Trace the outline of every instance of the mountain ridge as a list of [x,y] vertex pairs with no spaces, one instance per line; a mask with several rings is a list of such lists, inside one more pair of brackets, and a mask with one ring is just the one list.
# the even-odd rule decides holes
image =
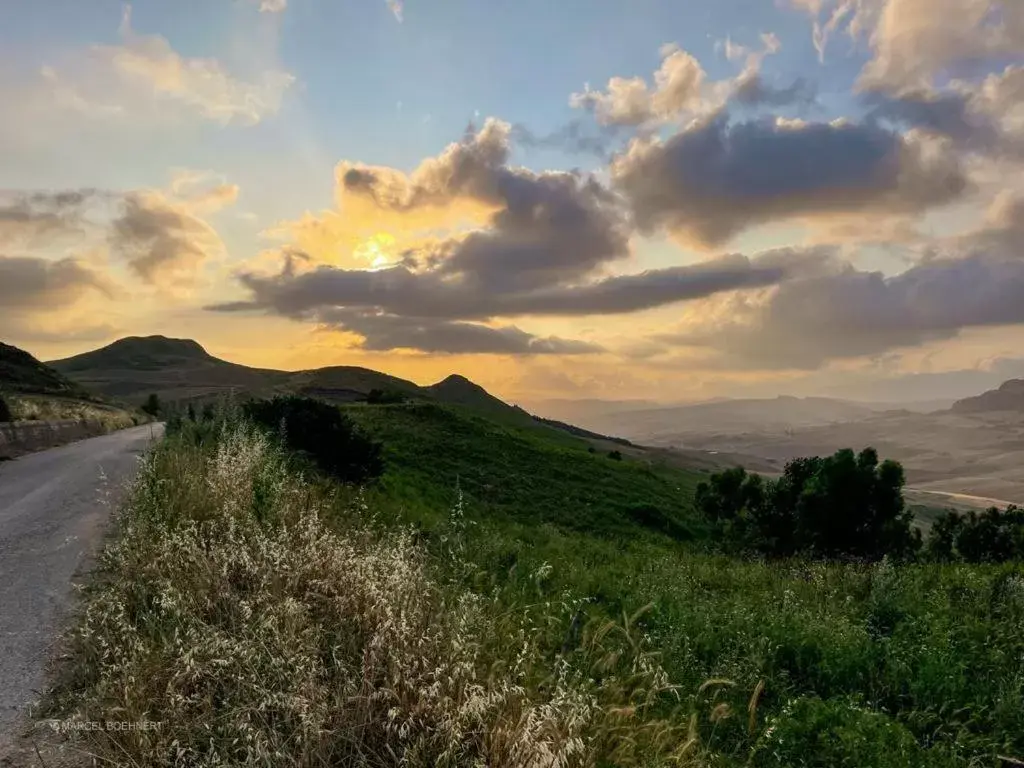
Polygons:
[[50,366],[42,362],[26,351],[15,346],[0,342],[0,390],[24,394],[44,395],[87,400],[95,399],[92,394]]
[[405,379],[364,367],[339,365],[293,371],[249,367],[213,356],[196,340],[155,336],[127,336],[103,347],[48,363],[61,375],[110,397],[140,402],[153,392],[166,401],[207,399],[223,395],[249,395],[260,397],[291,393],[317,397],[341,403],[362,401],[374,390],[396,391],[408,397],[429,399],[466,406],[516,419],[533,419],[526,412],[495,397],[478,384],[459,374],[453,374],[434,384],[422,386]]
[[1024,379],[1009,379],[1001,384],[998,388],[987,391],[975,396],[957,400],[950,409],[956,413],[976,413],[996,411],[1024,411]]

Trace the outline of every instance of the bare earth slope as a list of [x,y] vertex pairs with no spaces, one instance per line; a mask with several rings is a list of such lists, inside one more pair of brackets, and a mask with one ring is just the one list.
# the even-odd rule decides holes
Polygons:
[[162,425],[146,425],[52,449],[0,464],[0,752],[24,710],[36,699],[44,684],[44,668],[70,602],[72,577],[98,548],[110,508],[102,503],[101,493],[115,494],[136,469],[138,456],[154,437],[161,435]]

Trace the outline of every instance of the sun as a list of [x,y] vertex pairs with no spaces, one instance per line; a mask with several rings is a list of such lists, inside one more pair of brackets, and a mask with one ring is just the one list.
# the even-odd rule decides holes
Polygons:
[[387,233],[377,233],[363,242],[354,249],[353,256],[361,263],[367,263],[370,271],[374,271],[386,268],[393,262],[393,255],[390,251],[396,242],[395,237]]

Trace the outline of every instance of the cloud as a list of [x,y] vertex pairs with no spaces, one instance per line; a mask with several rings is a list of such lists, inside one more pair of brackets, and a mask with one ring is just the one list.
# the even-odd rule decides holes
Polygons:
[[468,201],[488,213],[485,227],[443,240],[432,246],[407,255],[419,266],[488,293],[498,284],[514,289],[582,276],[601,265],[628,255],[628,228],[614,197],[592,177],[566,172],[536,172],[506,165],[510,149],[510,125],[489,119],[480,130],[449,146],[437,157],[425,160],[410,176],[394,170],[343,163],[337,168],[343,210],[360,199],[394,214],[411,215],[425,209],[436,216],[437,209]]
[[451,144],[438,156],[424,161],[409,175],[390,168],[347,162],[339,163],[336,173],[342,194],[370,199],[378,208],[399,212],[409,212],[417,208],[446,206],[457,198],[470,198],[493,204],[499,204],[503,193],[499,188],[500,178],[508,178],[504,167],[509,157],[511,128],[508,124],[491,118],[477,131],[471,124],[462,140]]
[[698,61],[690,54],[673,45],[663,47],[661,65],[654,75],[654,84],[651,88],[642,77],[628,78],[614,77],[609,80],[605,91],[595,91],[586,86],[584,91],[570,95],[570,106],[593,112],[599,123],[606,125],[635,126],[654,120],[668,119],[698,104],[701,99],[705,73]]
[[[215,229],[195,213],[188,200],[176,200],[157,190],[139,190],[124,195],[119,216],[111,223],[109,242],[114,254],[124,260],[138,277],[151,284],[164,286],[187,285],[193,283],[200,267],[208,260],[224,254],[224,245]],[[238,189],[232,186],[228,192],[216,190],[212,193],[219,204],[228,200],[233,201]],[[197,204],[209,210],[210,200],[201,197]]]
[[0,193],[0,247],[35,247],[60,236],[74,235],[82,232],[85,223],[84,216],[87,205],[93,200],[102,196],[101,192],[91,189],[76,190]]
[[259,8],[260,12],[273,13],[280,13],[287,9],[288,0],[260,0]]
[[900,90],[928,86],[935,77],[944,74],[972,73],[981,60],[1019,55],[1024,48],[1024,8],[1015,0],[888,0],[882,9],[870,38],[874,54],[861,73],[861,87],[868,89]]
[[665,44],[660,50],[662,60],[651,87],[642,77],[612,77],[603,91],[595,90],[586,85],[584,91],[570,95],[570,106],[586,110],[594,115],[599,125],[608,128],[638,127],[650,130],[664,123],[689,119],[706,119],[721,112],[732,102],[751,108],[766,106],[809,106],[816,103],[816,88],[801,78],[785,89],[767,83],[759,73],[765,58],[781,50],[780,40],[773,33],[761,33],[761,48],[755,49],[733,43],[730,38],[716,44],[730,61],[744,61],[743,68],[735,77],[711,82],[700,64],[692,55],[673,44]]
[[599,126],[597,134],[587,134],[583,129],[583,121],[573,120],[556,130],[546,134],[538,135],[522,124],[512,125],[510,136],[512,141],[525,148],[543,148],[558,149],[571,154],[591,155],[603,160],[608,158],[612,142],[619,134],[616,126],[607,125]]
[[791,4],[809,13],[814,20],[813,38],[822,60],[829,40],[835,33],[844,32],[854,41],[866,39],[873,53],[860,74],[858,87],[863,90],[878,90],[897,94],[929,87],[939,78],[970,76],[985,72],[985,62],[1017,57],[1024,48],[1024,7],[1016,0],[790,0]]
[[482,324],[335,309],[321,314],[318,319],[322,322],[363,336],[358,348],[370,351],[389,351],[399,349],[407,349],[430,353],[459,354],[539,355],[551,354],[564,355],[590,354],[604,351],[599,345],[552,336],[540,337],[513,326],[493,327]]
[[217,123],[255,125],[279,110],[285,93],[295,80],[292,75],[278,70],[267,70],[251,81],[236,77],[217,59],[185,57],[175,51],[163,36],[138,34],[131,27],[130,6],[126,6],[121,27],[121,43],[117,45],[97,45],[60,67],[46,66],[41,71],[44,84],[58,107],[98,119],[122,118],[131,115],[148,116],[155,120],[166,119],[179,113],[197,115]]
[[735,104],[750,107],[757,107],[761,106],[778,107],[796,106],[809,107],[817,104],[817,89],[815,85],[803,78],[798,78],[785,88],[767,83],[757,71],[738,78],[730,100]]
[[[211,306],[218,311],[260,311],[304,321],[342,326],[364,337],[366,345],[422,342],[421,348],[437,349],[438,339],[448,339],[453,350],[461,344],[517,345],[528,355],[522,336],[506,329],[499,338],[489,323],[502,318],[530,316],[578,316],[635,312],[717,293],[769,286],[814,268],[831,254],[819,249],[779,249],[750,258],[734,254],[687,266],[650,270],[636,274],[610,274],[610,266],[629,257],[632,228],[621,199],[590,175],[564,172],[537,172],[508,165],[511,128],[491,119],[409,173],[344,161],[336,169],[340,214],[330,212],[278,228],[277,234],[299,233],[298,244],[284,248],[284,268],[277,274],[250,268],[237,276],[249,299]],[[436,233],[401,249],[385,228],[353,249],[376,255],[372,268],[344,268],[337,261],[368,262],[369,258],[329,257],[332,247],[352,247],[351,232],[365,216],[376,225],[416,219]],[[542,344],[530,338],[529,349],[570,350],[570,340]],[[452,210],[473,211],[468,225],[450,217]],[[302,240],[316,244],[326,260],[302,250]]]
[[403,0],[386,0],[388,7],[399,23],[403,22],[404,18],[404,5]]
[[636,140],[612,165],[613,186],[628,199],[637,225],[646,233],[664,228],[700,248],[720,245],[744,229],[770,221],[821,216],[871,213],[877,215],[914,214],[957,198],[968,186],[956,156],[941,143],[890,131],[875,125],[845,122],[815,123],[768,118],[732,124],[725,115],[688,127],[666,140]]
[[705,326],[663,336],[661,342],[712,348],[731,360],[750,366],[812,369],[829,360],[878,355],[888,351],[956,337],[964,329],[1024,324],[1024,260],[1020,256],[1024,230],[1010,212],[1022,210],[1024,202],[1002,200],[993,213],[990,225],[967,236],[953,239],[926,259],[899,274],[890,276],[835,263],[832,269],[813,275],[784,282],[761,298],[741,301],[730,315]]
[[832,255],[828,249],[784,249],[769,251],[752,258],[734,254],[693,265],[644,271],[638,274],[614,276],[582,283],[547,284],[539,283],[517,288],[508,283],[490,283],[488,291],[480,291],[476,281],[451,280],[442,267],[418,273],[402,265],[380,270],[349,270],[323,266],[301,271],[294,258],[286,258],[284,269],[277,275],[240,274],[240,280],[249,292],[252,300],[216,306],[221,311],[263,309],[291,318],[323,318],[325,312],[355,309],[393,315],[454,320],[488,320],[492,318],[530,315],[565,316],[628,313],[734,290],[774,285],[797,274],[814,271]]
[[90,268],[81,259],[67,258],[54,261],[35,257],[13,257],[0,255],[0,306],[4,306],[4,313],[30,310],[35,311],[56,311],[91,293],[99,294],[109,298],[115,293],[113,287],[106,279]]

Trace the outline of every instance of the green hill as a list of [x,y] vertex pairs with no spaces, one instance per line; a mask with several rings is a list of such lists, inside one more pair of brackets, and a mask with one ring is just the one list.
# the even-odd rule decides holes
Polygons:
[[0,391],[15,393],[53,396],[77,399],[91,399],[91,395],[83,388],[52,368],[44,364],[27,352],[17,347],[0,342]]
[[344,410],[369,434],[384,444],[386,467],[382,493],[414,519],[431,525],[451,508],[460,488],[470,509],[481,517],[525,525],[550,524],[560,528],[615,538],[652,533],[686,540],[695,536],[691,499],[701,475],[646,460],[615,460],[591,450],[588,442],[536,422],[518,424],[458,405],[420,402],[386,406],[350,406]]

